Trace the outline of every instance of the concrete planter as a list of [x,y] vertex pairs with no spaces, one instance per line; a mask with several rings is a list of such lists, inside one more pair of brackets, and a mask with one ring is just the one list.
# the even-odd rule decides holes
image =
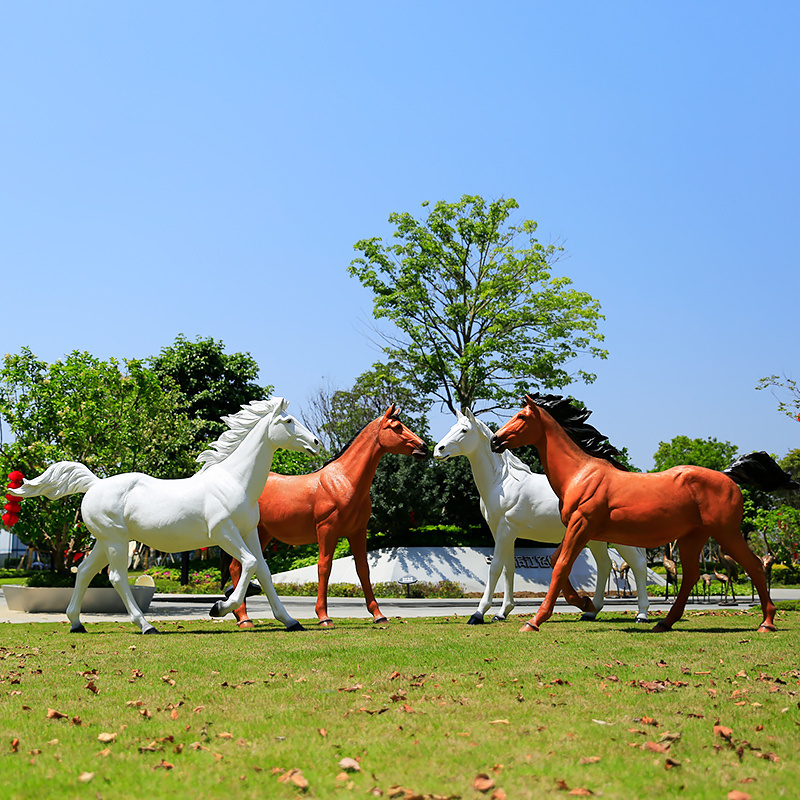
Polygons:
[[[73,591],[72,587],[30,587],[10,584],[2,587],[9,610],[31,613],[61,613],[65,612]],[[127,613],[122,600],[114,588],[89,588],[86,592],[81,609],[81,613]],[[132,591],[137,604],[144,614],[147,611],[155,593],[155,586],[131,586]]]

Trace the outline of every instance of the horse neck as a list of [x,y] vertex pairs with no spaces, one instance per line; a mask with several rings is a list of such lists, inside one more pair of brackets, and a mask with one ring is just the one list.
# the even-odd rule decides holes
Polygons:
[[545,473],[553,489],[557,496],[563,497],[563,489],[570,480],[587,461],[601,461],[582,450],[553,418],[545,411],[539,408],[539,417],[542,431],[538,441],[532,442],[537,449]]
[[337,459],[328,466],[336,465],[346,473],[357,493],[368,492],[374,478],[380,458],[386,451],[378,442],[379,427],[381,420],[379,419],[368,424],[353,440]]
[[481,497],[485,499],[491,495],[491,489],[501,480],[503,473],[503,456],[498,456],[491,451],[490,441],[482,436],[479,446],[466,455],[470,465],[475,483]]
[[235,450],[223,461],[219,462],[219,466],[234,477],[240,485],[244,488],[248,498],[252,503],[256,503],[266,483],[268,477],[274,454],[277,448],[271,440],[265,438],[265,428],[269,423],[268,418],[260,421],[248,434]]

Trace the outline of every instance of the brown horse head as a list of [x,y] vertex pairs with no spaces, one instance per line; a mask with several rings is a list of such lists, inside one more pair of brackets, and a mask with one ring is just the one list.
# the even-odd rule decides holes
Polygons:
[[501,453],[507,449],[511,449],[530,444],[536,445],[541,435],[541,426],[539,420],[539,408],[530,394],[526,394],[523,399],[523,407],[492,436],[491,443],[491,449],[497,453]]
[[425,459],[429,454],[429,450],[427,445],[424,441],[400,421],[395,404],[392,404],[381,419],[378,431],[378,443],[385,452],[410,455],[418,459]]

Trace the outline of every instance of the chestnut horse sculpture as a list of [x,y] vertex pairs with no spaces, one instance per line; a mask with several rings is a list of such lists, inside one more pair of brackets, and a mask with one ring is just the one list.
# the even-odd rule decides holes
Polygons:
[[[318,592],[315,610],[321,626],[329,627],[333,624],[327,613],[327,590],[335,547],[339,539],[348,538],[367,606],[376,623],[386,621],[378,606],[370,581],[366,542],[367,524],[371,514],[370,488],[380,459],[384,453],[408,454],[420,459],[428,456],[428,448],[424,441],[402,423],[393,404],[385,414],[368,423],[338,455],[317,471],[306,475],[288,476],[271,473],[259,501],[260,515],[258,533],[262,550],[273,539],[292,545],[319,543],[318,576]],[[253,628],[244,602],[235,612],[240,628]],[[238,586],[241,570],[239,561],[233,560],[229,567],[234,586]]]
[[591,411],[579,409],[560,396],[526,395],[523,408],[493,435],[492,446],[496,452],[532,443],[537,449],[545,472],[560,501],[562,518],[567,530],[546,597],[534,617],[521,630],[534,631],[551,616],[558,593],[565,585],[576,556],[590,539],[653,548],[677,540],[684,570],[678,594],[667,616],[652,629],[657,632],[668,631],[682,615],[690,592],[700,577],[699,559],[703,546],[711,536],[746,570],[758,593],[764,617],[758,632],[774,631],[775,607],[770,597],[761,563],[748,547],[740,530],[744,500],[737,483],[749,483],[765,491],[798,486],[766,453],[754,453],[741,457],[723,472],[692,466],[680,466],[658,473],[632,473],[625,470],[614,457],[619,454],[595,428],[585,423]]

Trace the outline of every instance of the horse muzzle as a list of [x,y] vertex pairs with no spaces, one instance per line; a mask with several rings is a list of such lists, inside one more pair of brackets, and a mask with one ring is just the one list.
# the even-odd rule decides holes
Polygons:
[[507,448],[506,442],[495,434],[491,437],[490,444],[491,450],[496,453],[500,453],[504,452]]
[[423,460],[429,457],[430,451],[427,444],[423,443],[421,446],[412,451],[411,455],[417,460]]

